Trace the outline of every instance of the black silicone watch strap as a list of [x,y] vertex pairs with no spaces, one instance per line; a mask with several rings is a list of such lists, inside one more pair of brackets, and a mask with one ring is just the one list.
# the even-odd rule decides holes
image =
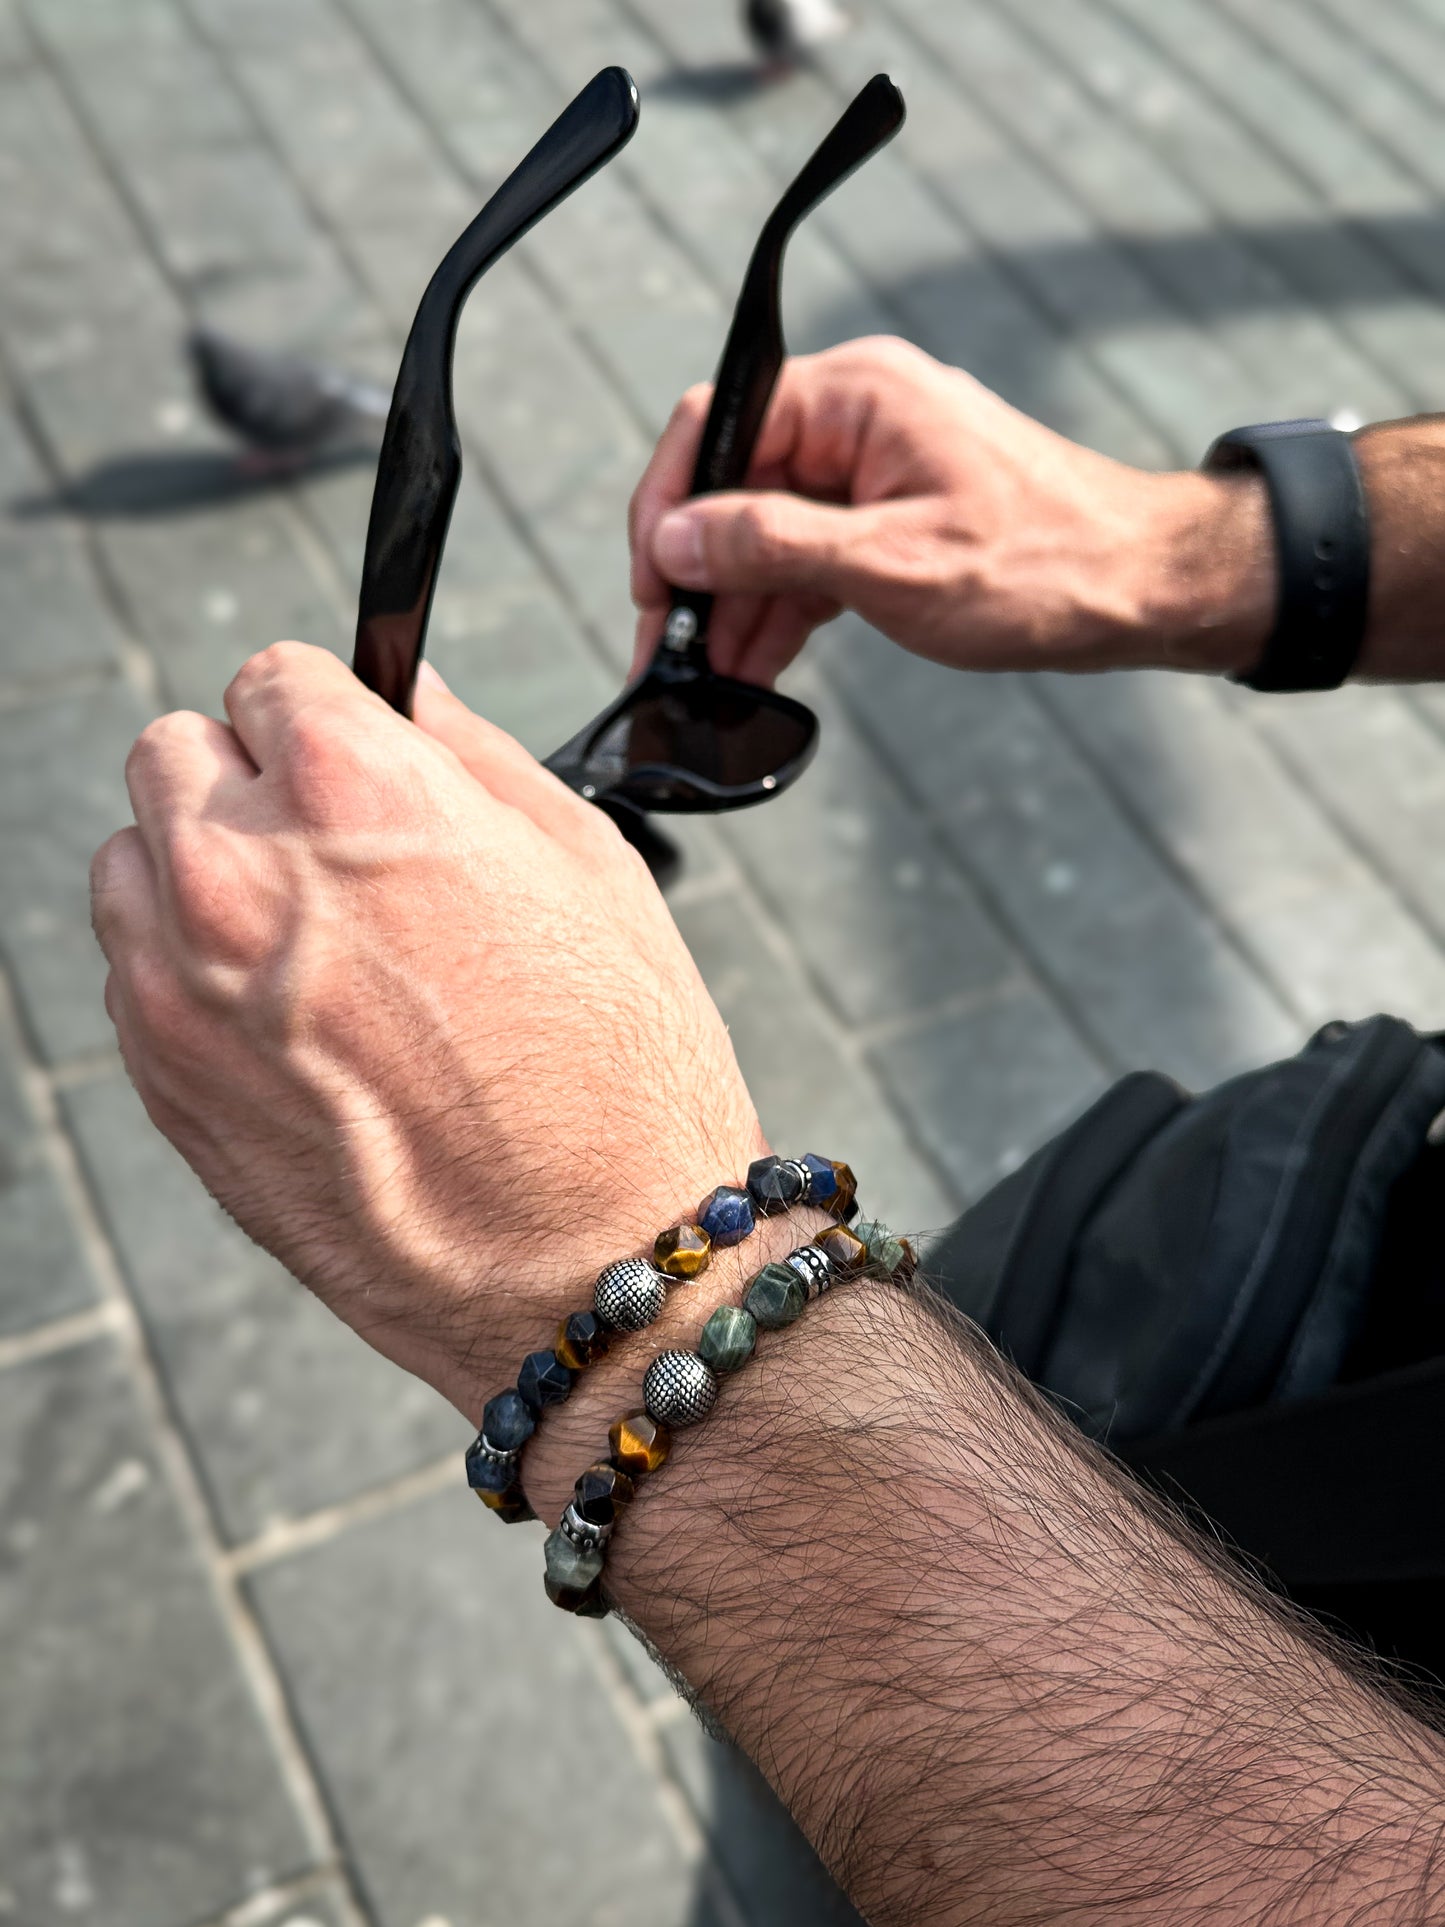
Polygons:
[[1369,529],[1364,488],[1350,437],[1323,420],[1295,420],[1241,427],[1217,439],[1201,464],[1208,471],[1255,467],[1263,474],[1272,510],[1278,568],[1279,593],[1274,627],[1258,665],[1234,679],[1257,690],[1274,692],[1337,688],[1351,672],[1364,638],[1369,584]]

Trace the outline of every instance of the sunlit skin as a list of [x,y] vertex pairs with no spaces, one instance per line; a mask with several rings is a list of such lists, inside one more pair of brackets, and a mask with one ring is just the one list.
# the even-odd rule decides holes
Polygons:
[[[1445,1760],[1436,1734],[1139,1493],[923,1294],[843,1284],[786,1331],[766,1332],[707,1423],[680,1436],[623,1519],[607,1567],[616,1600],[755,1758],[872,1921],[892,1927],[1107,1922],[1110,1927],[1428,1922],[1445,1907]],[[180,712],[146,729],[126,768],[135,820],[96,855],[93,911],[120,1048],[148,1112],[229,1212],[362,1336],[477,1420],[483,1404],[585,1299],[598,1267],[651,1242],[767,1147],[724,1026],[649,875],[612,826],[427,674],[405,722],[326,652],[287,642],[252,657],[226,692],[226,722]],[[770,677],[838,605],[857,607],[909,648],[959,666],[1097,667],[1134,660],[1238,668],[1266,634],[1273,589],[1262,500],[1249,482],[1142,476],[1067,444],[913,350],[863,343],[788,370],[757,479],[806,490],[699,504],[700,539],[670,525],[702,402],[685,402],[640,489],[632,517],[642,652],[655,635],[665,574],[718,588],[718,666]],[[527,1496],[549,1522],[636,1397],[650,1355],[694,1340],[709,1311],[826,1218],[773,1219],[672,1296],[656,1327],[610,1346],[526,1450]],[[1409,675],[1439,664],[1440,544],[1426,482],[1445,458],[1438,426],[1423,422],[1361,438],[1379,549],[1366,668]]]

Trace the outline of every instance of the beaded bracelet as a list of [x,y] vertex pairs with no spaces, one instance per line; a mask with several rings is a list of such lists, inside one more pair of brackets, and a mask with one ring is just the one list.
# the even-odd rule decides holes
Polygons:
[[845,1224],[856,1212],[856,1181],[848,1165],[811,1154],[795,1161],[769,1155],[750,1164],[745,1187],[718,1186],[701,1202],[695,1222],[680,1223],[658,1234],[651,1259],[626,1258],[607,1265],[595,1281],[592,1309],[572,1313],[560,1322],[551,1347],[526,1356],[514,1386],[494,1395],[484,1407],[482,1427],[464,1457],[468,1482],[481,1500],[504,1524],[535,1518],[519,1483],[519,1457],[545,1409],[567,1399],[579,1375],[607,1350],[615,1334],[641,1332],[659,1317],[671,1282],[697,1280],[709,1266],[713,1250],[738,1245],[752,1233],[759,1216],[772,1216],[804,1204],[821,1206]]
[[807,1306],[835,1283],[867,1274],[902,1285],[912,1279],[918,1262],[912,1244],[876,1221],[860,1222],[854,1230],[839,1222],[757,1273],[746,1287],[741,1304],[717,1306],[704,1324],[695,1352],[663,1351],[652,1360],[643,1379],[643,1409],[618,1418],[609,1429],[609,1458],[590,1465],[576,1482],[572,1498],[544,1545],[545,1590],[555,1605],[583,1617],[605,1617],[610,1609],[601,1588],[607,1549],[622,1510],[634,1499],[637,1481],[658,1469],[669,1456],[673,1432],[703,1421],[714,1408],[722,1377],[739,1370],[753,1354],[759,1330],[780,1330],[796,1321]]

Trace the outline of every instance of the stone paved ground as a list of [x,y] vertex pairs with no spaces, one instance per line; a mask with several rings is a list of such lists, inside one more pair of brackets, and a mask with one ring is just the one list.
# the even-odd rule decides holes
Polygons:
[[[210,708],[241,657],[280,634],[346,647],[370,483],[362,468],[246,492],[190,403],[175,344],[190,316],[388,372],[428,267],[573,88],[604,62],[629,65],[646,99],[634,147],[491,276],[465,322],[457,375],[469,463],[434,625],[434,654],[464,695],[544,750],[615,686],[629,643],[622,505],[679,387],[711,369],[747,249],[774,192],[862,76],[886,65],[908,91],[909,128],[796,242],[787,277],[794,346],[895,329],[974,371],[1061,429],[1134,461],[1188,460],[1232,421],[1346,409],[1373,418],[1445,401],[1445,0],[856,0],[860,28],[817,75],[759,95],[727,84],[740,47],[725,0],[0,0],[0,1596],[0,1922],[118,1927],[779,1923],[843,1921],[847,1912],[752,1776],[701,1734],[625,1639],[538,1610],[533,1535],[484,1533],[457,1478],[458,1420],[351,1340],[215,1213],[141,1117],[111,1049],[85,913],[85,859],[125,813],[120,764],[141,722],[173,702]],[[1125,1066],[1152,1062],[1201,1083],[1287,1048],[1325,1016],[1384,1008],[1445,1022],[1445,697],[1387,690],[1275,703],[1181,680],[950,680],[845,622],[796,678],[826,715],[825,751],[807,783],[764,813],[689,832],[690,871],[673,899],[778,1137],[839,1147],[890,1219],[937,1226]]]

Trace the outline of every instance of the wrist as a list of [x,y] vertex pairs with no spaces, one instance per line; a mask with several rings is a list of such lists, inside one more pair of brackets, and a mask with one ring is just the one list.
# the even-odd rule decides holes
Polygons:
[[[621,1335],[579,1381],[566,1404],[550,1413],[528,1446],[522,1465],[522,1482],[532,1509],[550,1526],[555,1524],[572,1493],[574,1482],[587,1465],[608,1456],[608,1428],[616,1418],[640,1408],[642,1380],[650,1360],[667,1349],[693,1349],[708,1315],[721,1304],[740,1304],[746,1283],[765,1265],[810,1240],[836,1220],[820,1207],[801,1207],[779,1216],[760,1220],[753,1234],[737,1246],[715,1251],[707,1270],[696,1281],[675,1283],[657,1320],[636,1336]],[[651,1503],[670,1469],[667,1465],[648,1481],[646,1492],[629,1512],[609,1559],[609,1584],[625,1568],[634,1515]],[[678,1437],[674,1450],[690,1453],[704,1440],[713,1420]],[[725,1396],[731,1399],[750,1374],[751,1368],[729,1382]],[[763,1335],[758,1351],[788,1335]]]
[[1139,621],[1130,666],[1225,674],[1248,670],[1259,660],[1274,624],[1277,589],[1272,523],[1264,480],[1259,474],[1213,475],[1185,471],[1151,478],[1152,497],[1146,533],[1136,553],[1142,577],[1137,598]]

